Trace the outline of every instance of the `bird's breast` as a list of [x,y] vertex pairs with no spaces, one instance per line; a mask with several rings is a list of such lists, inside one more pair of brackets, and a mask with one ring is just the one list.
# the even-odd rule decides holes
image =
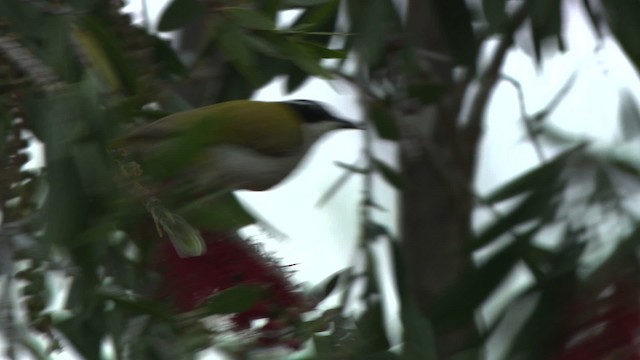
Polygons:
[[262,154],[252,149],[235,145],[223,144],[207,149],[201,158],[194,164],[199,170],[207,172],[199,179],[207,183],[198,185],[237,190],[242,189],[256,191],[263,191],[275,186],[286,178],[297,166],[305,154],[300,151],[278,156]]

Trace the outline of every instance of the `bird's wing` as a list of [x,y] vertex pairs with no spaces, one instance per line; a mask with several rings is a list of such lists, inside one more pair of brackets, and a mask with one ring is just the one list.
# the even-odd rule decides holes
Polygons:
[[261,102],[245,100],[236,100],[207,106],[170,115],[147,125],[141,127],[117,139],[111,145],[115,147],[151,144],[182,136],[197,138],[199,142],[208,145],[213,145],[225,143],[252,148],[259,152],[275,155],[282,154],[288,154],[298,149],[302,141],[301,121],[296,113],[287,106],[281,103],[271,102]]

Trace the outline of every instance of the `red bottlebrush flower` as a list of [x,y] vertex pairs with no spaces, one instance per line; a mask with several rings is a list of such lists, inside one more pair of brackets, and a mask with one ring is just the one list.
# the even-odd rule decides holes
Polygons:
[[169,242],[164,242],[160,247],[156,263],[162,278],[162,295],[171,300],[182,311],[194,310],[210,296],[229,288],[239,285],[257,285],[266,288],[266,296],[247,311],[235,315],[232,320],[239,329],[247,329],[253,320],[266,318],[270,320],[264,330],[268,332],[275,323],[282,323],[291,326],[298,322],[300,314],[313,308],[304,297],[290,282],[287,275],[275,261],[267,256],[250,243],[241,239],[233,232],[207,232],[202,234],[207,246],[207,252],[201,256],[181,258]]
[[606,359],[629,360],[640,360],[640,307],[638,290],[634,283],[622,279],[612,284],[614,293],[602,299],[590,299],[576,307],[582,311],[577,311],[574,318],[581,313],[589,313],[588,308],[592,308],[593,315],[573,324],[564,341],[564,349],[554,357],[554,360],[593,360]]

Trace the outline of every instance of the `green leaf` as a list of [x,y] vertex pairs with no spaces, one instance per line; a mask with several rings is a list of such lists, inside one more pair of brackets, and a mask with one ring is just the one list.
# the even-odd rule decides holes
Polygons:
[[540,65],[542,58],[542,48],[546,39],[555,37],[557,46],[560,50],[564,51],[564,42],[562,38],[562,2],[555,0],[528,0],[530,11],[531,27],[535,53],[536,62]]
[[320,359],[325,358],[329,359],[333,354],[333,350],[334,346],[333,337],[330,335],[320,335],[316,334],[312,336],[313,345],[314,343],[315,352],[318,357],[314,359]]
[[93,64],[101,74],[108,82],[110,86],[117,90],[121,88],[129,94],[136,94],[138,89],[137,79],[131,64],[126,58],[120,42],[111,34],[105,24],[97,18],[85,17],[83,20],[82,29],[77,30],[74,35],[84,34],[82,44],[90,57]]
[[256,63],[256,57],[249,47],[247,38],[241,28],[230,22],[225,22],[220,25],[220,30],[218,34],[218,43],[225,56],[229,59],[236,69],[246,77],[250,81],[255,82],[259,81]]
[[582,4],[584,8],[588,15],[592,25],[596,32],[599,38],[603,38],[602,25],[602,19],[600,15],[596,13],[591,5],[591,0],[582,0]]
[[326,48],[323,44],[309,41],[298,41],[298,44],[304,45],[309,51],[319,58],[324,59],[347,59],[347,54],[344,50],[340,49],[332,49]]
[[243,27],[251,29],[264,30],[271,30],[275,29],[275,24],[273,20],[267,16],[257,11],[245,8],[234,7],[232,8],[227,8],[225,13],[230,15],[233,20],[239,25]]
[[361,358],[364,360],[402,360],[403,358],[399,355],[390,351],[381,351],[383,352],[378,352],[370,354],[365,355]]
[[208,315],[219,314],[228,314],[244,312],[250,309],[266,295],[266,289],[260,286],[246,285],[240,285],[227,289],[223,290],[208,298],[201,306],[198,311]]
[[213,198],[208,200],[207,199],[194,202],[180,209],[180,213],[199,229],[204,230],[213,230],[217,231],[234,230],[255,223],[256,221],[255,217],[247,211],[238,199],[234,193],[223,193],[221,194],[215,194]]
[[171,46],[169,41],[153,36],[153,41],[154,51],[156,55],[156,59],[161,60],[164,67],[169,73],[184,77],[188,76],[188,71],[187,69]]
[[111,286],[103,286],[97,290],[97,295],[105,299],[111,300],[118,305],[131,311],[136,314],[146,314],[170,322],[174,320],[174,315],[171,310],[160,302],[149,300],[138,295],[132,294],[129,291]]
[[433,0],[436,13],[443,30],[447,44],[457,62],[467,67],[473,71],[475,71],[478,48],[477,41],[472,26],[471,18],[465,0]]
[[506,352],[505,359],[520,359],[527,360],[548,359],[553,357],[551,352],[555,347],[558,337],[563,335],[562,330],[567,325],[563,323],[566,319],[566,311],[568,302],[574,299],[577,282],[574,272],[568,272],[544,285],[533,310],[519,329]]
[[492,31],[497,32],[501,31],[507,23],[508,17],[506,11],[506,0],[483,0],[482,3],[484,15],[488,22]]
[[283,6],[288,7],[310,7],[324,4],[332,2],[336,2],[336,0],[284,0]]
[[[350,165],[344,164],[338,162],[337,165],[341,167],[345,170],[323,194],[316,204],[317,207],[321,207],[325,205],[329,200],[333,198],[336,193],[342,188],[351,177],[355,173],[367,173],[354,165]],[[349,166],[347,167],[343,166]]]
[[308,78],[310,76],[305,72],[296,67],[292,67],[292,68],[289,72],[287,79],[286,89],[288,94],[293,92],[300,88]]
[[157,30],[163,32],[176,30],[195,18],[200,15],[205,14],[207,10],[203,2],[195,0],[173,0],[166,8],[160,17],[158,24]]
[[558,179],[565,168],[569,157],[584,147],[580,146],[571,149],[560,154],[553,159],[548,161],[542,165],[528,171],[496,189],[486,196],[482,200],[489,203],[496,203],[522,194],[537,188],[542,184],[548,184],[553,182]]
[[530,193],[512,210],[508,214],[499,216],[501,217],[484,229],[480,231],[470,245],[472,249],[478,249],[498,239],[503,235],[511,231],[517,226],[533,220],[540,222],[548,221],[554,217],[557,210],[557,201],[561,193],[561,187],[545,184]]
[[434,83],[423,83],[425,84],[410,85],[407,90],[409,96],[419,99],[424,105],[427,105],[435,103],[446,93],[446,89],[444,86]]
[[622,130],[622,136],[624,140],[632,140],[640,135],[640,112],[635,97],[627,90],[623,90],[620,98],[618,114]]
[[403,328],[403,337],[404,341],[402,354],[404,360],[436,360],[437,358],[435,339],[435,334],[430,322],[421,312],[412,298],[405,298],[401,303],[401,317]]
[[[340,1],[335,0],[331,1],[327,1],[307,9],[302,13],[291,27],[290,30],[303,31],[309,31],[313,30],[315,31],[332,32],[336,30],[335,26],[337,15],[339,8]],[[327,45],[330,37],[324,36],[323,45]],[[309,36],[315,38],[317,36]]]
[[379,101],[371,105],[368,110],[368,116],[370,120],[372,120],[378,134],[383,139],[395,141],[399,139],[399,130],[397,126],[396,121],[385,105]]
[[606,11],[606,17],[607,23],[628,57],[634,65],[638,74],[640,74],[640,38],[638,35],[640,32],[640,22],[637,21],[638,14],[640,14],[640,1],[634,0],[609,0],[601,2]]
[[453,329],[459,326],[473,321],[475,313],[486,300],[504,280],[508,276],[515,265],[521,259],[524,247],[530,242],[531,238],[539,229],[535,228],[525,234],[520,235],[510,244],[496,254],[483,264],[474,269],[468,270],[454,286],[445,295],[438,299],[431,312],[431,319],[438,332]]
[[360,343],[358,353],[360,356],[386,350],[388,349],[390,345],[386,335],[384,324],[382,303],[379,301],[369,302],[366,310],[356,322],[356,324],[362,343]]
[[404,183],[404,179],[397,171],[393,169],[383,162],[374,158],[371,159],[371,160],[376,170],[380,173],[387,183],[391,185],[397,190],[403,190],[405,185]]
[[387,38],[389,33],[396,33],[401,27],[401,22],[395,6],[391,0],[378,0],[368,3],[368,6],[364,6],[359,2],[353,2],[349,9],[350,22],[352,27],[351,32],[356,33],[356,36],[347,38],[348,49],[352,40],[356,48],[362,58],[371,66],[376,66],[381,62],[387,42],[383,40]]
[[313,287],[309,292],[309,296],[317,302],[320,302],[328,297],[336,288],[338,284],[340,279],[343,275],[347,274],[351,271],[351,267],[346,269],[340,270],[321,282],[321,283]]

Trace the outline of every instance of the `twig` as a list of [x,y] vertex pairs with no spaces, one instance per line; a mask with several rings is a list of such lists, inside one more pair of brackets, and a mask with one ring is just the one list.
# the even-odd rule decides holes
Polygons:
[[471,134],[477,138],[481,131],[484,112],[490,96],[496,83],[500,77],[500,72],[508,51],[513,43],[513,35],[527,17],[528,7],[528,3],[525,3],[516,10],[505,33],[499,44],[487,69],[481,76],[478,92],[472,102],[469,114],[469,118],[465,126],[465,131]]
[[537,155],[539,160],[541,163],[545,161],[545,157],[540,143],[531,124],[531,118],[528,114],[526,110],[526,106],[525,102],[524,93],[521,84],[515,79],[507,75],[502,75],[501,78],[511,84],[515,89],[517,93],[520,110],[520,117],[524,124],[527,135],[532,143]]

